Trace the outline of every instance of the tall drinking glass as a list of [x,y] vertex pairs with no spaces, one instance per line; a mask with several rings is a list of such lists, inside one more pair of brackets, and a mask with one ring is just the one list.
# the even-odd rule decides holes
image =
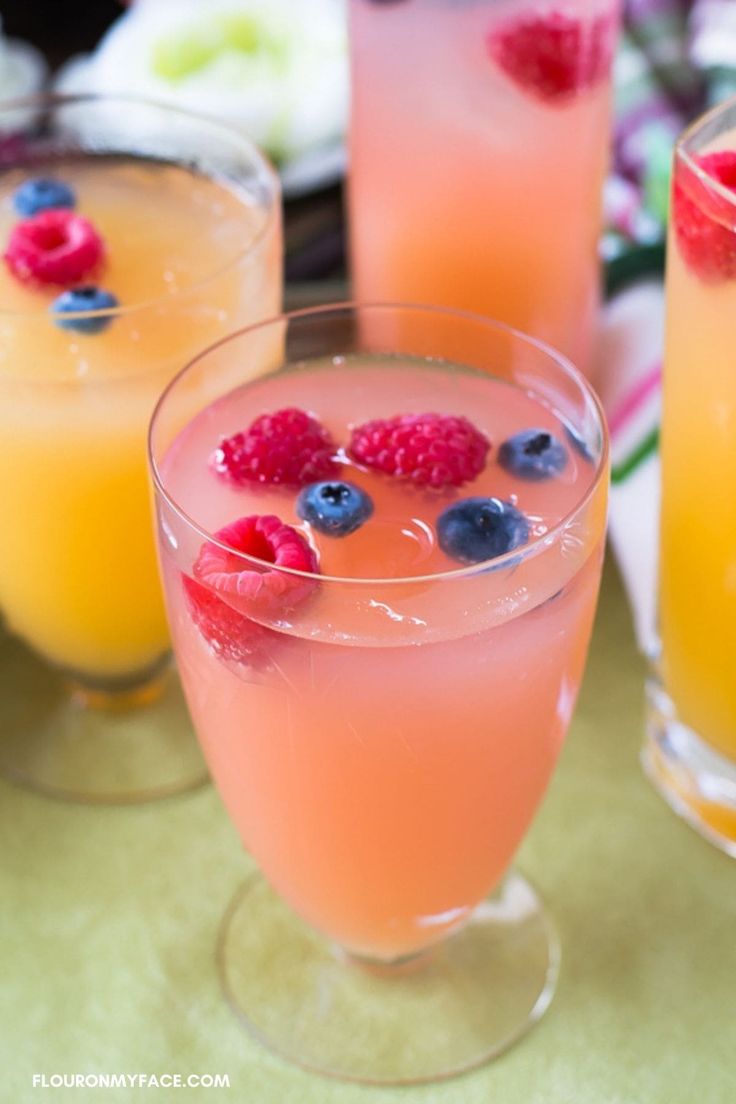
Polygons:
[[599,289],[598,241],[601,227],[602,186],[608,158],[611,69],[619,15],[620,0],[472,0],[350,0],[352,59],[352,112],[350,146],[350,212],[352,267],[356,299],[433,303],[472,310],[500,319],[551,343],[584,370],[589,367]]
[[245,137],[223,125],[166,107],[123,98],[50,98],[0,105],[0,246],[5,256],[0,268],[0,509],[7,522],[0,543],[0,610],[9,631],[1,640],[0,771],[50,794],[89,801],[131,802],[179,791],[204,780],[206,773],[170,663],[170,646],[150,529],[146,463],[146,429],[156,398],[181,364],[229,330],[270,315],[281,307],[279,185],[270,167]]
[[216,784],[234,824],[268,880],[254,876],[235,897],[223,924],[218,953],[227,998],[256,1035],[283,1055],[321,1071],[366,1081],[411,1082],[445,1076],[477,1064],[513,1043],[548,1007],[557,973],[557,943],[546,912],[531,884],[508,868],[542,798],[567,730],[582,675],[600,577],[607,495],[607,443],[600,407],[581,376],[553,350],[489,320],[435,308],[345,306],[298,313],[240,332],[201,355],[168,387],[154,414],[150,442],[161,564],[176,655],[191,714]]
[[649,686],[650,712],[643,760],[650,777],[674,809],[713,843],[736,856],[736,474],[734,447],[736,428],[736,385],[732,351],[736,338],[736,100],[728,101],[693,124],[676,145],[666,277],[666,336],[662,441],[662,496],[660,582],[661,656],[656,660]]

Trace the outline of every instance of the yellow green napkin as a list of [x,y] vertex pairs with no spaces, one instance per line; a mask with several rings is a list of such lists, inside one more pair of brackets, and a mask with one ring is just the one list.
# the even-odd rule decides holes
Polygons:
[[[325,1080],[279,1061],[245,1033],[225,1004],[214,969],[214,945],[224,906],[251,866],[212,789],[138,809],[88,808],[58,803],[0,784],[0,837],[4,841],[0,878],[0,1102],[35,1102],[233,1101],[239,1104],[729,1104],[736,1099],[736,864],[708,845],[674,816],[644,781],[637,763],[642,724],[643,665],[636,652],[620,583],[608,570],[582,699],[558,773],[518,861],[535,881],[556,917],[564,949],[558,994],[543,1021],[505,1056],[480,1070],[447,1083],[407,1089],[378,1089]],[[226,1073],[231,1089],[32,1089],[32,1074],[76,1073]]]

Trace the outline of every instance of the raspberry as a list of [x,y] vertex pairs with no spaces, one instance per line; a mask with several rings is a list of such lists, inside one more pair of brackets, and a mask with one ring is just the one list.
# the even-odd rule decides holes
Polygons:
[[182,581],[187,609],[194,623],[207,643],[220,658],[233,662],[261,668],[268,666],[271,651],[274,643],[282,641],[281,636],[246,617],[221,600],[214,591],[182,573]]
[[733,202],[720,195],[683,162],[676,163],[673,187],[672,202],[675,236],[684,261],[704,280],[715,281],[736,277],[736,233],[732,228],[736,212],[736,151],[723,151],[692,158],[703,171],[733,193]]
[[248,483],[277,484],[300,487],[309,483],[333,478],[341,469],[334,457],[336,447],[328,431],[311,415],[295,408],[287,408],[257,418],[247,430],[222,440],[212,456],[210,463],[216,472],[231,482],[238,484]]
[[490,442],[469,420],[461,416],[446,416],[429,413],[420,415],[409,414],[367,422],[353,430],[348,450],[351,456],[362,465],[434,489],[459,485],[474,479],[484,468]]
[[194,577],[212,590],[232,609],[242,614],[272,617],[298,605],[314,590],[316,580],[284,571],[249,567],[238,553],[243,553],[274,567],[315,574],[318,570],[317,557],[303,535],[273,515],[250,515],[236,520],[215,533],[215,538],[229,549],[210,542],[203,545],[194,566]]
[[89,221],[67,209],[58,208],[45,211],[16,224],[11,233],[4,257],[11,271],[21,280],[35,280],[41,283],[68,285],[77,282],[99,265],[104,255],[103,241]]
[[514,19],[489,33],[485,42],[492,60],[521,88],[543,101],[558,104],[569,99],[582,90],[591,89],[606,78],[610,71],[615,44],[616,22],[608,13],[600,15],[588,23],[558,10],[543,14],[531,14]]

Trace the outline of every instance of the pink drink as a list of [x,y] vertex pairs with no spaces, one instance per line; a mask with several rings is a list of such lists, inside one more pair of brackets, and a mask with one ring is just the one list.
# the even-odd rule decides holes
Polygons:
[[353,88],[350,191],[352,260],[356,298],[371,301],[401,300],[459,307],[498,318],[547,341],[585,368],[589,364],[599,284],[597,246],[601,221],[601,194],[609,147],[610,72],[618,14],[618,0],[491,0],[470,3],[447,0],[350,0]]
[[[546,788],[567,728],[580,684],[599,583],[606,495],[599,462],[573,437],[550,405],[507,381],[420,358],[360,355],[334,359],[316,358],[227,392],[202,410],[181,430],[154,423],[154,458],[159,453],[160,544],[168,608],[181,677],[211,771],[241,837],[278,893],[308,922],[354,953],[386,960],[415,952],[460,924],[506,871]],[[298,516],[295,488],[230,485],[214,474],[208,461],[219,440],[249,426],[260,414],[294,406],[316,415],[344,450],[354,424],[409,411],[464,415],[492,441],[484,471],[463,486],[433,492],[355,465],[344,455],[340,477],[366,490],[375,510],[356,532],[344,537],[324,536]],[[234,659],[228,638],[207,639],[187,597],[188,580],[205,538],[238,517],[274,514],[306,535],[319,557],[320,582],[295,606],[256,620],[272,629],[257,639],[250,662]],[[495,496],[515,505],[529,521],[529,542],[489,567],[466,566],[438,547],[437,519],[450,504],[471,496]],[[533,426],[564,442],[566,465],[556,477],[530,483],[506,471],[498,463],[499,445],[513,434]],[[206,375],[195,366],[183,400],[189,408]],[[225,345],[214,351],[215,370],[244,357]],[[163,404],[176,402],[176,383]]]

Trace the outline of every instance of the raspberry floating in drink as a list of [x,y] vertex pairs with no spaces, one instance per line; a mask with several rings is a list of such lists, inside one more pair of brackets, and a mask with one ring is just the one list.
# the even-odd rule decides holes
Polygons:
[[310,413],[294,408],[284,408],[273,413],[259,415],[245,431],[223,438],[213,453],[211,461],[213,469],[221,476],[235,484],[259,483],[300,487],[311,482],[330,478],[338,474],[340,466],[335,457],[336,446],[325,428]]
[[4,257],[12,273],[20,279],[46,284],[70,285],[86,277],[101,264],[104,257],[104,247],[102,239],[89,220],[68,210],[60,208],[42,212],[15,225],[11,231]]
[[474,479],[483,470],[490,445],[488,438],[471,423],[468,418],[428,413],[424,414],[402,414],[386,419],[372,420],[353,429],[348,448],[349,455],[360,465],[409,481],[415,485],[440,489],[450,486],[459,486]]
[[575,17],[561,10],[553,10],[545,14],[526,13],[489,32],[487,46],[490,56],[519,87],[542,101],[552,104],[563,103],[580,91],[593,88],[608,77],[612,62],[615,38],[615,20],[608,12],[590,20]]

